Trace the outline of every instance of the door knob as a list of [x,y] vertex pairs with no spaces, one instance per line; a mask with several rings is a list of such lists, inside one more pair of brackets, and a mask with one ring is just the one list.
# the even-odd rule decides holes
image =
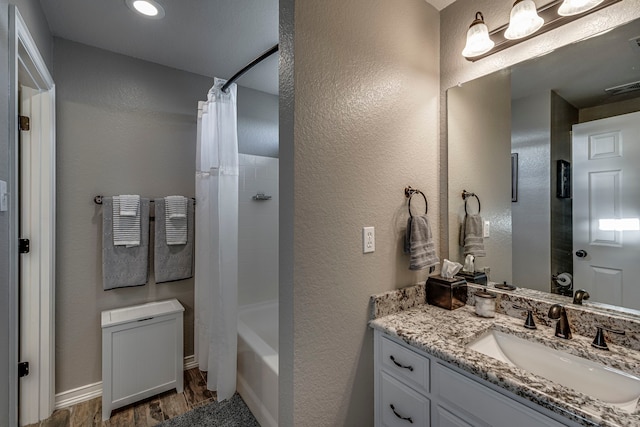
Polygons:
[[586,257],[587,256],[587,252],[584,250],[579,250],[575,253],[577,257],[582,258]]

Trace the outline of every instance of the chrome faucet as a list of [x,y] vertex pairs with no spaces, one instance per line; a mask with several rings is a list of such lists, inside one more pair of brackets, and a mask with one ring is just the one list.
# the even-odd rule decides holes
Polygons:
[[588,292],[584,289],[580,289],[576,291],[575,292],[573,299],[573,304],[582,305],[582,301],[584,300],[588,300],[590,296]]
[[558,320],[556,325],[555,336],[560,338],[567,339],[571,339],[572,335],[565,308],[559,304],[555,304],[550,307],[548,315],[550,319]]

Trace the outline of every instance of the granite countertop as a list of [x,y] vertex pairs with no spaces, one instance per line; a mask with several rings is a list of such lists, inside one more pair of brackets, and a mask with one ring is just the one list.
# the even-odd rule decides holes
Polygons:
[[538,324],[538,330],[524,329],[524,313],[521,319],[497,313],[495,318],[487,319],[476,316],[473,306],[468,305],[452,311],[425,304],[418,304],[394,313],[387,314],[370,321],[371,327],[402,340],[411,346],[437,357],[472,374],[585,426],[640,426],[640,407],[630,413],[618,407],[600,401],[467,348],[466,345],[492,328],[499,331],[542,343],[548,346],[640,376],[640,352],[609,343],[610,352],[593,349],[590,344],[593,339],[575,334],[570,341],[554,337],[554,329]]

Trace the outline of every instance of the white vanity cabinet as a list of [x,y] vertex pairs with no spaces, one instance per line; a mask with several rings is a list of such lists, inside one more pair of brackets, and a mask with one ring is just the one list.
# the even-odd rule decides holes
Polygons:
[[568,420],[560,422],[543,413],[544,409],[532,403],[523,403],[515,396],[504,390],[497,391],[487,383],[464,372],[435,357],[415,349],[400,341],[376,330],[374,335],[375,391],[375,427],[514,427],[548,427],[577,426]]

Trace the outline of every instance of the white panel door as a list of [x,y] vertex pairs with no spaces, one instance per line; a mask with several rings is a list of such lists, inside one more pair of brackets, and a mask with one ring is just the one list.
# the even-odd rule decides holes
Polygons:
[[573,125],[573,237],[574,261],[574,289],[583,288],[587,290],[594,301],[640,309],[640,231],[636,230],[640,214],[640,112]]

